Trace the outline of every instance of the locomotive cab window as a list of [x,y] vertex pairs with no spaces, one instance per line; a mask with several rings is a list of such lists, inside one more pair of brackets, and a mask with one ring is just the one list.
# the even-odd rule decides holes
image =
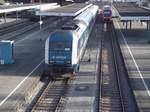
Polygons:
[[50,45],[50,49],[53,50],[63,50],[67,51],[71,50],[71,44],[69,42],[65,41],[51,41],[49,45]]
[[109,17],[111,15],[111,11],[109,10],[104,10],[104,15],[105,17]]

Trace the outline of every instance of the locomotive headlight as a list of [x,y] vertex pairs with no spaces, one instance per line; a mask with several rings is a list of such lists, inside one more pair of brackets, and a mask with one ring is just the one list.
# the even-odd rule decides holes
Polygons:
[[49,61],[50,63],[54,63],[54,61]]
[[65,63],[67,64],[71,64],[69,63],[71,62],[66,60]]
[[65,48],[65,51],[70,51],[70,48]]

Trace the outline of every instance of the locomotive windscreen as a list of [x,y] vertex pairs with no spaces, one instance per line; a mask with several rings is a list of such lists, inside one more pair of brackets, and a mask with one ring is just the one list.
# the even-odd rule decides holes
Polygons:
[[108,17],[111,16],[111,11],[109,10],[104,10],[103,15],[104,13],[104,17]]
[[71,51],[72,45],[71,47],[71,42],[70,42],[67,40],[52,40],[51,42],[50,40],[49,47],[50,52],[49,57],[49,61],[54,63],[57,64],[70,64],[71,62]]
[[49,47],[51,51],[52,50],[61,50],[70,51],[71,49],[71,43],[70,43],[66,41],[55,41],[57,40],[53,41],[55,40],[51,41],[49,45],[51,46]]

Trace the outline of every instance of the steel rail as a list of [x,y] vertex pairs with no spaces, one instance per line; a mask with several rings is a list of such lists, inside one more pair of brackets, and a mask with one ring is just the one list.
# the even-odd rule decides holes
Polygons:
[[43,92],[42,93],[38,100],[35,104],[33,108],[31,110],[32,112],[43,111],[54,111],[58,110],[59,107],[58,106],[61,102],[64,95],[64,93],[68,90],[66,89],[67,87],[68,80],[66,77],[65,79],[58,81],[50,81]]
[[[113,24],[107,24],[107,31],[108,29],[107,33],[109,33],[108,37],[110,41],[110,45],[111,47],[109,51],[110,53],[110,50],[112,54],[111,58],[113,66],[114,74],[112,77],[114,79],[109,79],[114,81],[112,83],[116,85],[117,87],[116,89],[115,87],[113,91],[118,91],[116,98],[113,98],[112,102],[114,100],[118,101],[115,103],[117,104],[117,102],[121,102],[120,103],[120,111],[125,112],[123,99],[122,95],[121,86],[118,76],[119,72],[117,71],[119,71],[118,67],[117,62],[115,51],[115,47],[112,37],[113,39],[112,31],[112,27],[111,25]],[[104,43],[105,45],[104,40],[105,37],[103,36],[102,44],[101,50],[102,50],[101,52],[100,67],[101,67],[100,70],[100,94],[99,92],[100,96],[99,98],[100,102],[99,106],[99,111],[103,111],[103,109],[106,109],[104,105],[106,104],[103,104],[102,95],[104,91],[112,91],[111,88],[110,87],[106,88],[102,86],[104,85],[102,85],[104,80],[106,77],[107,76],[103,76],[103,69],[102,71],[103,63],[103,55],[104,45],[103,45]],[[115,109],[112,107],[113,108],[108,107],[106,108],[111,109]]]
[[117,71],[119,71],[117,62],[115,49],[118,49],[114,47],[116,46],[113,44],[115,44],[113,38],[114,34],[113,36],[113,30],[112,31],[113,27],[112,25],[114,24],[112,24],[110,25],[111,29],[110,27],[111,31],[111,35],[112,35],[110,38],[111,40],[112,52],[114,59],[114,63],[115,67],[114,65],[116,74],[117,77],[117,81],[119,90],[120,95],[119,93],[120,96],[121,104],[123,112],[125,112],[125,105],[123,99],[123,94],[121,89],[121,85],[119,77],[119,72]]
[[31,25],[32,22],[26,21],[27,22],[20,23],[10,26],[6,28],[0,29],[0,36],[2,36],[3,35],[14,31],[24,27],[28,25]]

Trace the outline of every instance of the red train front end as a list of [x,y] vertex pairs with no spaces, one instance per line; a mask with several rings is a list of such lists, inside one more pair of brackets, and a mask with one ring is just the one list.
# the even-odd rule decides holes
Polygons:
[[102,17],[103,22],[112,22],[112,11],[110,6],[109,5],[106,5],[102,8],[104,9],[100,12],[100,16]]

